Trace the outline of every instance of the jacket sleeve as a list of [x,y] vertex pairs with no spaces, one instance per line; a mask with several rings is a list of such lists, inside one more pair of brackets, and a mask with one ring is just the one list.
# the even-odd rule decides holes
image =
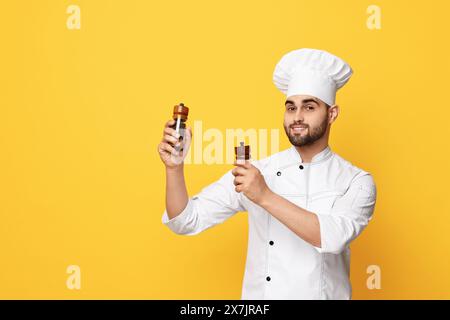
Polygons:
[[182,212],[170,220],[167,214],[167,209],[163,212],[162,222],[174,232],[181,235],[195,235],[215,225],[223,222],[236,213],[245,210],[242,204],[240,193],[236,192],[233,182],[234,178],[230,170],[217,181],[204,188],[197,194],[190,198],[186,206]]
[[376,200],[376,187],[373,178],[369,173],[366,173],[354,179],[346,193],[341,198],[337,199],[329,212],[315,212],[318,217],[320,225],[321,244],[321,248],[315,247],[320,253],[326,253],[339,254],[362,232],[372,218]]

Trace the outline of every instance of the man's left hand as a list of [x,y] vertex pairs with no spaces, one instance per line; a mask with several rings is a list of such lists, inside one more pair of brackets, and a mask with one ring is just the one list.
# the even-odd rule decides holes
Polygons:
[[240,163],[235,161],[233,164],[237,166],[232,170],[232,174],[236,177],[234,178],[235,192],[243,192],[245,196],[256,204],[260,204],[263,199],[270,191],[267,185],[263,176],[259,170],[248,161],[245,161],[245,163]]

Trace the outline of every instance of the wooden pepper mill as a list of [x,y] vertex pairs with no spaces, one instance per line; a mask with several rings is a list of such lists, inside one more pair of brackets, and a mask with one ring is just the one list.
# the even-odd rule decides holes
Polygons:
[[248,145],[244,145],[244,142],[240,142],[240,146],[236,147],[235,148],[235,152],[236,162],[240,164],[244,164],[246,160],[250,160],[251,156],[250,155],[250,146]]
[[[186,122],[188,117],[189,109],[190,108],[186,107],[183,103],[178,104],[180,105],[175,105],[173,109],[173,119],[175,120],[175,124],[171,127],[176,130],[176,132],[180,134],[179,141],[181,142],[185,139],[186,129]],[[182,144],[175,146],[175,150],[178,152],[182,152],[183,148]]]

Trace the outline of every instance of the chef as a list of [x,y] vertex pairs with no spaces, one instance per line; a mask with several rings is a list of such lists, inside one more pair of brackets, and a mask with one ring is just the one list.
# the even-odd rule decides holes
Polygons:
[[237,163],[217,181],[204,188],[190,199],[186,190],[182,163],[172,161],[170,155],[174,153],[173,145],[178,143],[177,134],[170,127],[174,121],[167,122],[162,140],[158,147],[160,156],[166,167],[166,208],[161,221],[174,232],[183,235],[195,235],[226,220],[238,212],[247,211],[249,222],[248,248],[241,299],[351,299],[352,290],[349,278],[350,256],[350,244],[363,230],[372,218],[376,200],[376,187],[371,174],[359,168],[332,151],[328,143],[331,126],[338,116],[340,107],[335,103],[336,91],[347,83],[353,72],[350,66],[340,58],[322,50],[304,48],[289,52],[280,59],[273,72],[273,81],[276,87],[286,95],[284,110],[284,128],[291,147],[263,159]]

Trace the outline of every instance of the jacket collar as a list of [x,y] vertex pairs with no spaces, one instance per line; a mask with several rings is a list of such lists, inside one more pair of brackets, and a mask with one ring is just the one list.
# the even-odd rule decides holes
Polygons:
[[[332,153],[331,148],[327,145],[323,150],[313,156],[311,163],[312,164],[318,163],[324,161],[330,157],[331,157]],[[289,149],[288,151],[290,159],[289,163],[290,162],[294,161],[296,163],[303,163],[303,161],[300,154],[295,147],[295,146],[292,145]]]

